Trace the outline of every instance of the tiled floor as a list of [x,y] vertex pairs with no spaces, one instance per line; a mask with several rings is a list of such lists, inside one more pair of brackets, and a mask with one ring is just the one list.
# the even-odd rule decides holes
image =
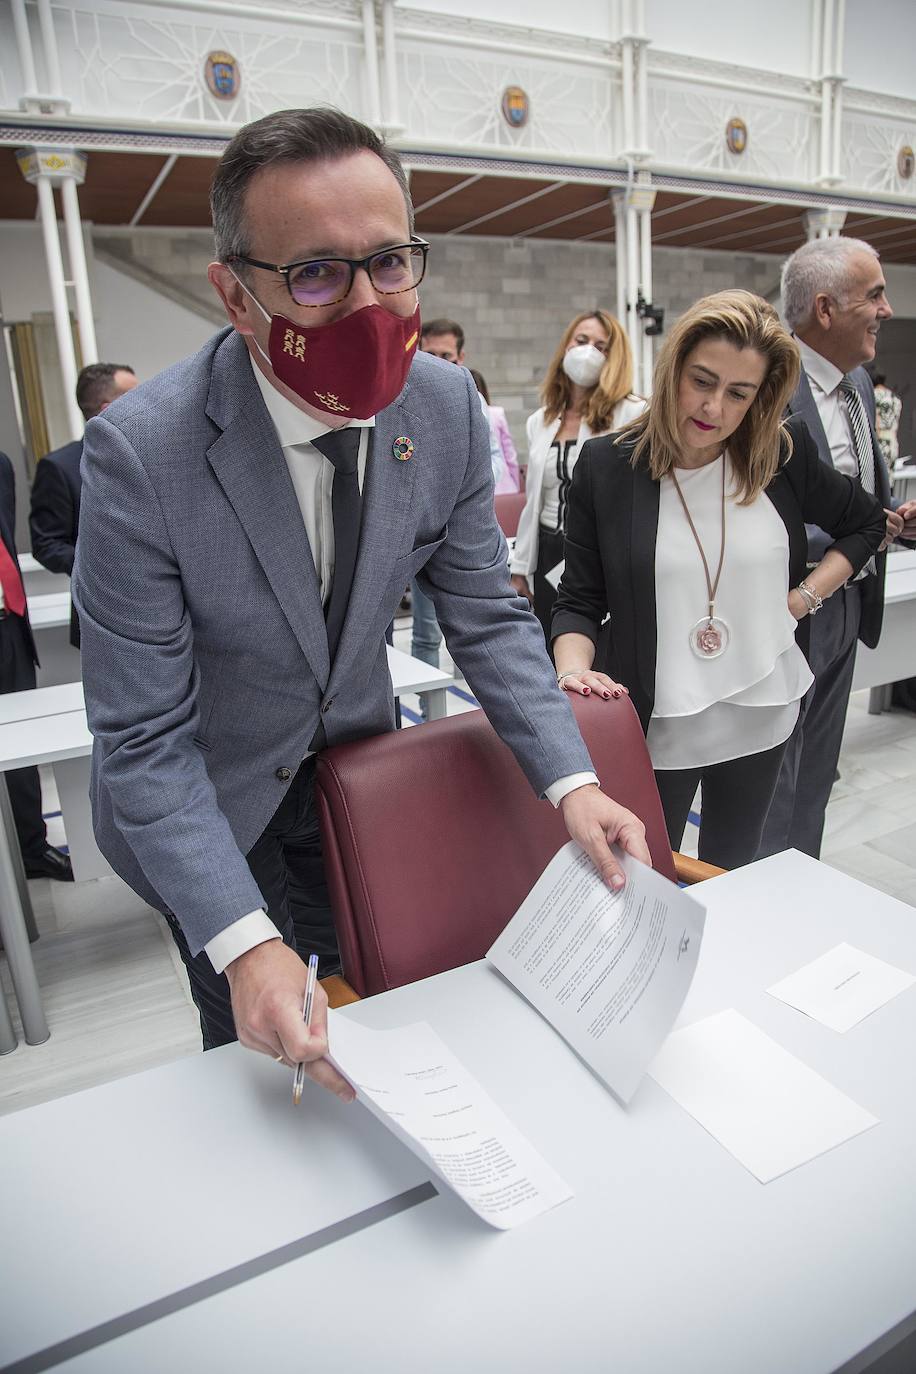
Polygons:
[[[162,920],[114,877],[73,886],[41,880],[29,884],[41,937],[33,951],[52,1031],[50,1041],[40,1046],[24,1045],[0,1060],[0,1114],[200,1051],[199,1027],[178,958]],[[916,715],[902,711],[869,717],[865,692],[851,699],[838,781],[829,807],[823,856],[826,862],[916,907]],[[449,693],[449,712],[473,709],[463,695]],[[409,650],[409,631],[404,622],[396,630],[397,647]],[[49,822],[52,842],[64,839],[58,818]],[[695,831],[689,826],[683,849],[695,853]],[[6,963],[0,959],[0,973],[12,1007]],[[45,796],[47,810],[54,810],[52,781]],[[408,698],[405,704],[414,715],[419,703]]]

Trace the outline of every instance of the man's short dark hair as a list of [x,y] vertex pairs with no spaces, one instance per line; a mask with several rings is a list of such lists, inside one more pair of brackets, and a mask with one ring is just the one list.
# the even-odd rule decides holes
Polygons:
[[421,340],[448,334],[454,335],[456,340],[458,354],[464,350],[465,337],[463,329],[456,321],[445,318],[439,318],[422,324]]
[[250,242],[245,217],[245,195],[249,182],[258,171],[270,165],[340,158],[366,150],[378,156],[394,175],[403,194],[407,210],[409,229],[413,234],[414,215],[406,176],[399,156],[368,126],[334,108],[280,110],[244,126],[229,143],[218,164],[211,187],[210,200],[217,258],[224,263],[239,255],[250,255],[254,247]]
[[134,370],[130,365],[121,363],[100,363],[90,364],[80,372],[77,380],[76,393],[77,403],[85,419],[89,420],[98,414],[104,406],[114,400],[121,393],[115,381],[115,373],[123,371],[135,375]]

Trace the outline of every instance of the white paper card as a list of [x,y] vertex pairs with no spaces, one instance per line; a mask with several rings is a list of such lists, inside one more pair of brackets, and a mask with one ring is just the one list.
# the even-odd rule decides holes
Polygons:
[[749,1171],[765,1184],[876,1124],[877,1120],[733,1009],[727,1010],[671,1034],[648,1070],[651,1076]]
[[527,1221],[573,1196],[571,1189],[535,1150],[426,1022],[384,1031],[372,1030],[329,1010],[329,1059],[356,1089],[359,1100],[484,1220],[500,1229],[508,1229]]
[[600,878],[588,855],[570,840],[552,860],[512,920],[488,952],[487,959],[526,997],[621,1100],[628,1103],[659,1046],[673,1025],[691,983],[697,961],[706,909],[669,880],[618,850],[614,851],[628,879],[622,892],[611,892]]
[[801,1011],[829,1028],[842,1034],[916,982],[915,976],[843,942],[822,956],[768,989],[769,994]]
[[565,560],[562,560],[545,574],[545,579],[555,590],[558,589],[561,578],[565,569]]

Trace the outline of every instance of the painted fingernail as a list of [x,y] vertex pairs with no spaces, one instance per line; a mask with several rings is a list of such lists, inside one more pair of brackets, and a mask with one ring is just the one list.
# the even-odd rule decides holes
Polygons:
[[613,694],[614,698],[618,700],[621,695],[621,693],[619,689],[616,689]]
[[589,695],[591,691],[587,686],[583,688],[583,695]]
[[606,689],[603,693],[603,696],[605,700],[609,699],[611,695],[612,694],[608,691]]

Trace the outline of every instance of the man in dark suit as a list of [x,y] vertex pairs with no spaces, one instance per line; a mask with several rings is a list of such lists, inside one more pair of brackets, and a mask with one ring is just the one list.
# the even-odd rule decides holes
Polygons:
[[[30,516],[30,529],[33,555],[48,571],[70,575],[73,567],[79,519],[81,485],[80,468],[83,440],[76,440],[46,455],[38,462],[32,488]],[[137,385],[137,379],[130,365],[113,363],[95,363],[84,368],[79,374],[76,390],[77,403],[86,420],[100,414],[118,397]],[[75,647],[79,647],[79,626],[74,612],[71,616],[70,638]]]
[[[13,466],[7,455],[0,452],[0,694],[33,689],[36,684],[35,668],[37,657],[29,621],[25,593],[15,548],[15,486]],[[69,858],[48,843],[42,812],[39,774],[36,766],[6,771],[5,777],[26,874],[28,878],[47,877],[65,881],[74,881]]]
[[[916,533],[916,501],[892,511],[888,476],[874,431],[875,406],[873,385],[863,365],[873,360],[880,323],[893,315],[877,253],[865,242],[845,237],[810,241],[787,260],[782,275],[783,311],[798,343],[802,364],[801,381],[788,409],[804,419],[815,440],[821,460],[863,483],[881,501],[887,516],[886,544],[902,537],[909,541]],[[796,728],[787,748],[759,853],[760,857],[792,847],[819,857],[827,803],[836,772],[859,638],[868,648],[877,645],[882,625],[886,553],[882,552],[851,582],[829,599],[811,620],[810,663],[816,680],[803,703]],[[822,529],[809,525],[809,563],[817,563],[831,541]]]

